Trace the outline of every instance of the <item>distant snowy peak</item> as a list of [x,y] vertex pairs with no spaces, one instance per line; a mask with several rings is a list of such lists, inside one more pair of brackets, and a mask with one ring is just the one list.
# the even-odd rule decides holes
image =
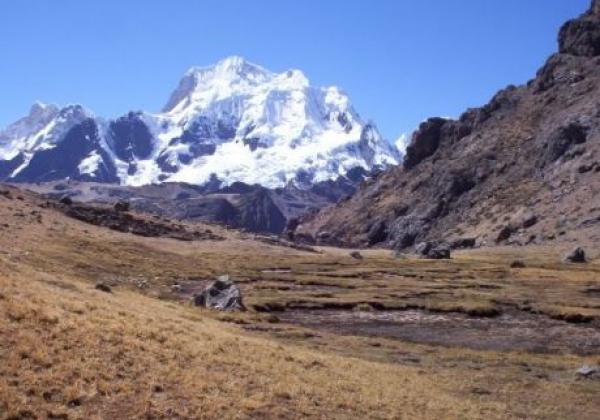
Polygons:
[[70,105],[63,108],[53,105],[37,102],[31,107],[29,115],[12,124],[0,132],[0,159],[9,159],[22,152],[31,153],[38,149],[47,149],[53,147],[71,127],[82,122],[85,118],[93,118],[93,114],[79,105]]
[[273,78],[274,74],[259,66],[248,62],[236,55],[225,59],[212,66],[204,67],[193,67],[188,70],[171,96],[162,112],[170,112],[177,108],[181,109],[193,102],[210,100],[211,101],[244,91],[252,86],[269,81]]
[[[301,187],[343,176],[355,168],[368,170],[398,163],[400,156],[396,148],[384,140],[373,123],[364,121],[354,109],[348,96],[336,87],[314,87],[299,69],[276,73],[238,57],[229,57],[210,67],[194,67],[187,71],[161,113],[131,112],[115,120],[105,121],[97,118],[80,106],[71,106],[61,109],[51,105],[35,104],[28,116],[0,132],[0,179],[18,180],[35,175],[34,181],[56,179],[60,176],[78,179],[95,179],[105,182],[117,181],[126,185],[138,185],[174,181],[199,185],[217,181],[225,185],[240,182],[277,188],[292,183]],[[49,163],[48,152],[44,162],[35,156],[41,151],[58,148],[67,139],[72,150],[66,150],[72,160],[69,171],[65,171],[58,160]],[[27,168],[36,163],[37,169]]]

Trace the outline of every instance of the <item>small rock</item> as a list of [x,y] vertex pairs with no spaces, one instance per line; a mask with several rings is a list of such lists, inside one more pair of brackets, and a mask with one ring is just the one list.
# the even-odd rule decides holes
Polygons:
[[240,290],[230,279],[228,275],[221,276],[207,287],[199,294],[194,296],[194,305],[224,311],[242,311],[246,310],[242,300],[242,295]]
[[183,290],[182,286],[178,284],[175,284],[171,286],[171,290],[174,292],[179,293]]
[[95,289],[106,293],[112,293],[112,291],[111,287],[104,283],[99,283],[95,285]]
[[600,373],[600,368],[595,366],[592,366],[584,365],[576,371],[577,375],[584,377],[590,377],[595,374]]
[[362,260],[363,258],[362,254],[361,253],[357,251],[354,251],[350,253],[350,255],[351,257],[358,260]]
[[585,263],[586,261],[585,251],[581,247],[577,247],[565,256],[565,260],[566,262],[577,263]]

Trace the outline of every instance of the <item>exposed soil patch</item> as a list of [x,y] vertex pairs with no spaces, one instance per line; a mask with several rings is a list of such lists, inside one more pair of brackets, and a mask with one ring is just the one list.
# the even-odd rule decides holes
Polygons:
[[597,354],[600,347],[600,329],[593,326],[581,326],[526,313],[507,313],[495,318],[478,318],[456,313],[440,314],[417,310],[395,311],[298,310],[289,310],[277,315],[281,321],[298,324],[310,328],[319,329],[343,335],[379,336],[413,342],[447,346],[454,346],[482,350],[517,351],[527,351],[539,353],[557,353],[566,352],[584,355]]

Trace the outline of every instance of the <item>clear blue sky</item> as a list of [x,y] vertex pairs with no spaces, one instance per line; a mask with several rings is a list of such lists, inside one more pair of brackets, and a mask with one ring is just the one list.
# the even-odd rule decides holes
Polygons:
[[315,85],[335,84],[347,91],[360,115],[376,122],[384,135],[392,140],[401,133],[410,131],[422,120],[430,116],[458,116],[465,108],[483,104],[499,89],[511,83],[525,83],[556,47],[557,30],[566,19],[578,15],[588,7],[590,0],[272,0],[59,0],[15,0],[0,2],[0,126],[4,126],[26,113],[35,99],[61,104],[82,103],[100,116],[113,117],[132,109],[159,110],[185,70],[192,65],[208,65],[228,55],[239,55],[275,71],[298,68],[304,71]]

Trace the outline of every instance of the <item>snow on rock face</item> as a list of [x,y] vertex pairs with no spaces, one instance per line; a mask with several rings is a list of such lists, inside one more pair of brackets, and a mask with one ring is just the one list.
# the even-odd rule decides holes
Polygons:
[[[366,169],[398,163],[400,156],[396,148],[383,139],[374,124],[363,121],[353,108],[348,97],[336,87],[314,87],[300,70],[274,73],[238,57],[229,57],[210,67],[194,67],[187,71],[161,113],[132,112],[116,120],[105,123],[98,119],[102,152],[111,159],[116,178],[124,185],[140,185],[170,181],[203,184],[216,177],[226,186],[238,181],[270,187],[281,187],[291,182],[300,186],[337,178],[358,167]],[[25,158],[21,166],[25,167],[35,151],[51,147],[60,141],[66,130],[55,131],[66,119],[60,115],[69,112],[53,106],[34,105],[30,115],[0,132],[0,178],[2,160],[12,159],[22,154]],[[80,172],[93,176],[100,154],[80,156]],[[65,121],[79,124],[83,118],[72,115]]]
[[93,151],[79,163],[78,168],[80,174],[93,176],[93,175],[99,168],[102,159],[100,155],[97,151]]

